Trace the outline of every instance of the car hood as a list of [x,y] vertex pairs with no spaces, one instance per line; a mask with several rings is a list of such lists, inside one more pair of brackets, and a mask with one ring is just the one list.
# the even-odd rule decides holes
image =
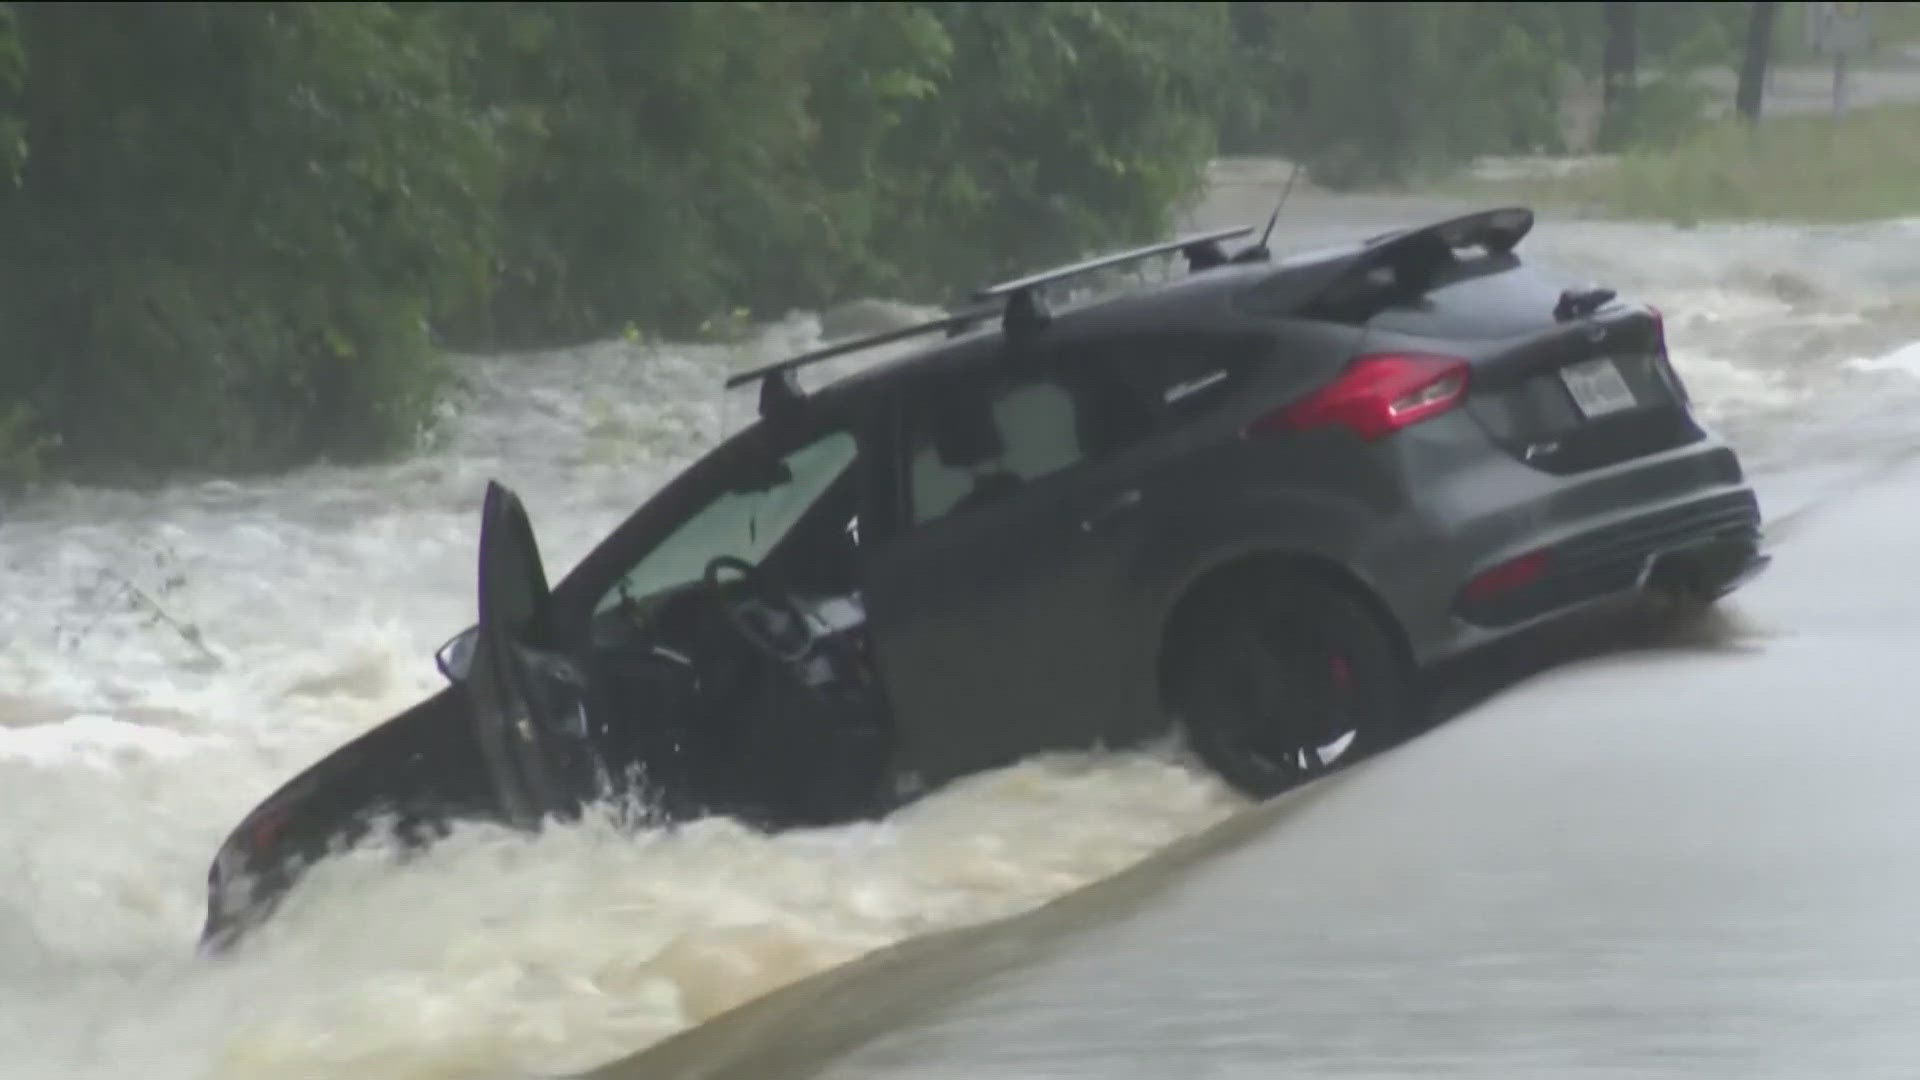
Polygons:
[[465,687],[455,683],[350,741],[291,779],[255,807],[227,837],[210,870],[207,922],[202,935],[203,947],[220,948],[267,914],[304,869],[330,852],[365,836],[385,821],[413,840],[451,818],[485,819],[497,816],[497,799],[473,729],[471,699]]

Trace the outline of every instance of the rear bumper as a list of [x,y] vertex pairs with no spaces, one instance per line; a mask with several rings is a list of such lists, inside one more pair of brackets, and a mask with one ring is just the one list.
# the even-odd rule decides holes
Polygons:
[[[1414,661],[1422,667],[1438,665],[1585,608],[1630,598],[1646,589],[1683,587],[1705,596],[1725,595],[1764,568],[1762,510],[1734,450],[1710,435],[1680,447],[1575,474],[1559,475],[1533,469],[1491,446],[1471,419],[1443,417],[1407,430],[1391,451],[1410,491],[1420,492],[1410,515],[1378,531],[1359,565],[1405,629]],[[1499,585],[1470,596],[1468,585],[1490,570],[1522,562],[1513,574],[1495,575]]]
[[1761,518],[1757,501],[1750,489],[1740,488],[1685,500],[1571,535],[1531,551],[1542,558],[1540,573],[1522,584],[1486,595],[1473,595],[1463,590],[1453,606],[1456,617],[1475,627],[1491,630],[1514,628],[1580,605],[1630,591],[1655,589],[1713,599],[1732,591],[1763,570],[1769,558],[1759,553]]

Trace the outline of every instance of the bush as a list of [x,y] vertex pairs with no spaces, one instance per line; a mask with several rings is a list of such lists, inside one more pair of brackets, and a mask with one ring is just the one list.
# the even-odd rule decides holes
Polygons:
[[[1575,81],[1598,76],[1605,34],[1602,3],[1581,0],[1567,3],[1286,3],[1233,5],[1230,46],[1220,75],[1233,87],[1218,113],[1228,148],[1239,153],[1280,153],[1304,161],[1317,183],[1338,188],[1407,184],[1450,172],[1481,154],[1554,153],[1563,149],[1561,107]],[[1674,3],[1637,5],[1639,69],[1655,76],[1630,115],[1615,118],[1607,136],[1612,145],[1669,143],[1686,135],[1698,111],[1698,96],[1684,76],[1701,65],[1738,62],[1748,4]]]
[[1604,120],[1598,141],[1600,150],[1640,149],[1654,150],[1678,146],[1700,130],[1708,98],[1707,88],[1682,78],[1662,77],[1637,86],[1631,102],[1618,108]]
[[431,306],[477,289],[485,278],[499,157],[490,130],[452,92],[452,51],[432,12],[375,4],[135,4],[104,14],[88,6],[36,5],[21,7],[19,23],[31,69],[27,100],[28,157],[21,187],[0,194],[0,399],[29,401],[59,440],[63,464],[89,472],[273,468],[325,454],[348,456],[394,448],[414,430],[428,396],[424,319]]
[[0,492],[24,483],[39,479],[42,473],[43,457],[54,445],[54,441],[38,431],[32,411],[23,403],[16,402],[0,409]]
[[176,3],[0,6],[0,180],[0,241],[0,403],[20,403],[58,444],[55,464],[93,476],[283,467],[319,456],[351,457],[404,447],[426,414],[439,371],[427,327],[464,347],[551,344],[605,335],[635,323],[651,332],[692,333],[718,311],[774,312],[876,292],[933,300],[998,273],[1157,233],[1202,180],[1220,97],[1227,8],[1223,4],[698,3],[636,4]]
[[936,81],[936,93],[907,101],[878,158],[880,174],[896,179],[883,188],[873,216],[874,248],[884,260],[883,270],[907,292],[924,295],[1082,253],[1087,249],[1147,238],[1168,228],[1170,212],[1199,190],[1214,144],[1213,116],[1222,90],[1218,60],[1226,50],[1226,13],[1220,5],[1063,3],[1016,5],[952,3],[930,6],[951,44],[951,59]]
[[15,182],[26,157],[25,127],[20,118],[20,95],[26,79],[25,55],[19,42],[15,17],[9,5],[0,4],[0,186],[10,185]]
[[547,5],[476,9],[472,82],[487,107],[518,118],[499,272],[487,302],[452,318],[449,330],[467,345],[530,345],[600,335],[633,321],[665,333],[688,333],[713,312],[747,305],[764,312],[816,305],[875,291],[928,299],[992,273],[1161,229],[1174,202],[1197,187],[1211,146],[1209,90],[1225,24],[1221,4],[824,4]]

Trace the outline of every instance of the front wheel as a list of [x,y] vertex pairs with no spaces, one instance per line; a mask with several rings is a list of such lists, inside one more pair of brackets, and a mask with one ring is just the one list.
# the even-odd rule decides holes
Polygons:
[[1233,787],[1251,798],[1266,799],[1387,745],[1403,728],[1411,700],[1411,679],[1389,633],[1364,605],[1334,585],[1306,576],[1288,575],[1216,590],[1189,606],[1174,630],[1168,674],[1168,703],[1196,755]]

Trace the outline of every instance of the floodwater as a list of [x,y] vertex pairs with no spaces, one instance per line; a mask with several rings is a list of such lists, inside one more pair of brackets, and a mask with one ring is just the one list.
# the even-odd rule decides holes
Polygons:
[[[0,531],[0,791],[0,1077],[510,1077],[578,1071],[649,1045],[784,983],[906,938],[1013,915],[1099,879],[1246,809],[1209,778],[1160,752],[1054,757],[974,779],[880,823],[767,838],[719,822],[635,841],[593,821],[532,837],[469,829],[402,870],[368,850],[325,864],[250,948],[220,964],[194,958],[207,860],[240,814],[306,762],[435,688],[430,650],[471,620],[472,560],[481,487],[496,476],[523,494],[556,575],[678,467],[749,416],[751,399],[719,395],[724,373],[816,342],[820,320],[801,313],[734,347],[623,343],[465,362],[437,442],[393,465],[131,491],[62,487],[10,508]],[[1392,1072],[1407,1060],[1480,1063],[1459,1027],[1490,985],[1536,1010],[1511,1016],[1519,1064],[1573,1071],[1547,1047],[1607,1036],[1622,1054],[1692,1022],[1737,1045],[1800,1006],[1811,1024],[1882,1023],[1847,1003],[1901,1000],[1900,954],[1848,929],[1911,895],[1864,886],[1872,855],[1896,855],[1895,817],[1837,847],[1824,888],[1796,886],[1797,924],[1777,906],[1726,907],[1726,890],[1763,895],[1796,881],[1736,867],[1717,886],[1672,884],[1666,870],[1710,847],[1699,821],[1750,821],[1764,851],[1816,844],[1816,828],[1766,800],[1815,780],[1867,798],[1902,756],[1885,723],[1852,740],[1826,729],[1885,697],[1794,694],[1795,674],[1838,664],[1836,650],[1771,642],[1800,660],[1741,654],[1600,668],[1517,692],[1364,772],[1316,806],[1335,818],[1274,869],[1251,854],[1233,864],[1256,907],[1115,956],[1103,975],[1131,1004],[1062,1023],[1077,1045],[1038,1038],[1067,1005],[1042,988],[1019,1000],[1025,1025],[993,1037],[1000,1056],[921,1065],[916,1075],[1071,1075],[1086,1044],[1109,1032],[1106,1054],[1222,1077],[1272,1051],[1273,1031],[1313,1048],[1293,1065]],[[1761,470],[1768,509],[1815,543],[1834,496],[1898,467],[1920,383],[1920,221],[1839,227],[1671,227],[1544,220],[1521,251],[1661,305],[1678,364],[1701,407]],[[1296,193],[1275,239],[1299,247],[1422,219],[1438,204]],[[1197,222],[1259,221],[1279,184],[1271,165],[1229,162]],[[1662,912],[1725,917],[1726,947],[1662,968]],[[1317,956],[1315,974],[1269,996],[1260,972],[1204,952],[1267,936],[1271,966]],[[1576,984],[1528,974],[1530,959],[1590,931],[1596,975]],[[1737,715],[1765,739],[1723,768],[1682,768],[1743,728],[1717,701],[1746,686]],[[1382,1033],[1435,1032],[1454,1057],[1379,1061]],[[1820,983],[1794,961],[1872,958],[1885,983]],[[1644,911],[1648,936],[1620,945],[1578,911]],[[1778,1008],[1716,1013],[1715,1002],[1767,973]],[[1466,879],[1435,877],[1464,836],[1497,857]],[[1641,861],[1605,862],[1627,823],[1664,839]],[[1899,664],[1891,636],[1833,677],[1865,686],[1866,661]],[[1778,601],[1768,625],[1846,609]],[[1196,1049],[1191,1057],[1145,1056],[1153,1032]],[[1795,755],[1838,745],[1857,757],[1802,768]],[[1605,983],[1636,1007],[1594,1005],[1578,991]],[[1635,732],[1677,739],[1689,752],[1670,760]],[[1588,895],[1588,907],[1545,918],[1564,895]],[[1221,1008],[1181,1022],[1174,999]],[[1782,568],[1782,583],[1839,569]],[[1888,1061],[1890,1032],[1859,1061]],[[1783,952],[1736,948],[1771,934]],[[1272,1028],[1277,1000],[1298,1024]]]

